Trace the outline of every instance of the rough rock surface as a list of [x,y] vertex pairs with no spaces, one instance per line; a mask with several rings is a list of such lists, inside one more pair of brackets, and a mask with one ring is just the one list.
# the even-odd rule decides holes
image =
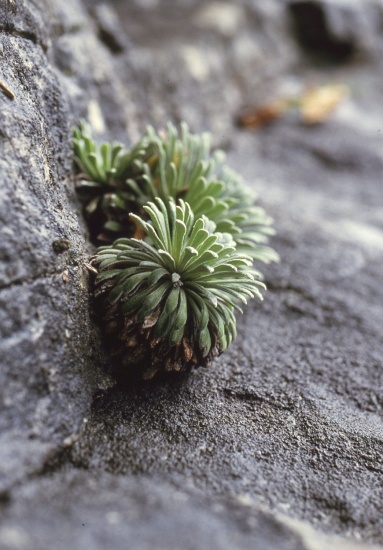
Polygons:
[[[367,2],[313,1],[221,2],[146,0],[104,2],[7,0],[0,5],[1,82],[15,95],[13,100],[0,89],[0,331],[0,510],[0,546],[7,549],[74,548],[165,548],[354,549],[383,543],[383,341],[383,290],[382,280],[383,242],[383,159],[379,20],[383,20],[383,3],[377,0]],[[70,129],[81,116],[89,119],[97,135],[132,141],[149,122],[161,127],[168,120],[186,119],[194,130],[211,129],[218,144],[227,148],[230,162],[257,189],[267,210],[275,217],[278,235],[273,242],[283,261],[265,270],[269,290],[262,304],[252,302],[239,322],[239,338],[211,369],[197,371],[179,384],[130,388],[117,388],[101,369],[107,360],[90,310],[87,273],[83,265],[91,251],[75,194],[71,163]],[[333,116],[321,126],[303,127],[296,112],[254,134],[233,127],[233,118],[240,107],[303,88],[307,82],[324,83],[336,80],[349,85],[350,95]],[[308,43],[304,31],[321,13],[316,43]]]

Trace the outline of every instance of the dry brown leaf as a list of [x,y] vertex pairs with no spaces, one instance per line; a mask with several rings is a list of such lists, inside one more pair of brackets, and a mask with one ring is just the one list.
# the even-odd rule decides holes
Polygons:
[[344,99],[348,95],[348,90],[347,86],[339,84],[329,84],[327,85],[315,87],[310,89],[302,95],[300,103],[300,111],[303,122],[308,125],[324,123],[326,120]]
[[158,319],[160,313],[160,309],[158,307],[158,309],[154,311],[155,312],[145,318],[142,328],[145,329],[153,327],[156,323]]
[[237,117],[237,123],[241,128],[256,129],[269,124],[282,116],[288,109],[290,105],[290,100],[284,99],[277,99],[255,108],[248,109],[241,113]]
[[185,338],[184,337],[182,341],[184,352],[184,354],[186,361],[190,361],[193,355],[193,349],[191,348],[189,343],[187,339]]
[[282,117],[289,109],[298,108],[299,112],[304,123],[308,125],[324,123],[340,103],[348,95],[348,90],[347,86],[340,84],[327,84],[325,85],[312,87],[297,96],[275,99],[260,106],[244,110],[237,115],[236,120],[238,125],[243,128],[250,129],[255,129],[260,128],[273,122]]
[[125,347],[135,347],[137,346],[139,342],[138,343],[138,338],[137,334],[133,334],[128,340],[125,345],[127,346]]
[[0,88],[5,94],[9,99],[13,100],[15,97],[14,93],[2,82],[0,80]]

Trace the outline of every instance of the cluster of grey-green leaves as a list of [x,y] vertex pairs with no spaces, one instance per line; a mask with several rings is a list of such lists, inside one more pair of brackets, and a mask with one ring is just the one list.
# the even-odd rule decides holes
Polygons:
[[225,155],[220,151],[211,152],[211,138],[210,134],[192,135],[185,123],[179,131],[170,123],[165,131],[157,133],[150,127],[139,143],[129,150],[119,143],[97,145],[92,138],[88,126],[83,123],[74,133],[74,158],[78,169],[77,186],[93,241],[100,245],[91,263],[98,273],[95,279],[95,298],[114,364],[118,370],[136,374],[148,380],[160,372],[185,372],[196,366],[207,365],[227,348],[236,336],[236,312],[253,297],[263,298],[259,289],[265,288],[261,273],[252,266],[254,261],[268,262],[277,260],[278,256],[266,243],[273,232],[271,219],[260,206],[255,205],[255,196],[236,173],[225,165]]

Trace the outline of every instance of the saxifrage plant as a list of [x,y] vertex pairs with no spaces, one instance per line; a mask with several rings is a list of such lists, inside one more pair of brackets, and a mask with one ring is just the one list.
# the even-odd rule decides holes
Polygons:
[[96,145],[84,124],[74,131],[75,161],[79,169],[78,188],[93,235],[110,244],[98,248],[92,264],[97,273],[95,280],[95,298],[116,371],[149,379],[161,372],[187,372],[193,367],[206,365],[223,352],[236,336],[236,310],[241,312],[240,304],[254,297],[262,298],[260,289],[264,287],[261,273],[253,268],[254,259],[266,262],[278,260],[277,254],[266,245],[269,235],[273,234],[272,221],[260,207],[254,204],[255,197],[238,175],[223,163],[224,155],[219,151],[212,154],[209,134],[193,135],[185,124],[181,126],[181,134],[169,123],[166,132],[157,133],[151,127],[131,151],[116,143]]
[[189,204],[180,200],[180,206],[170,201],[167,208],[161,199],[157,197],[156,202],[142,207],[151,221],[146,221],[136,215],[130,214],[142,227],[152,244],[135,238],[117,240],[109,247],[100,247],[93,264],[99,271],[95,284],[95,294],[105,313],[104,323],[107,337],[119,362],[129,368],[139,366],[144,378],[150,378],[160,371],[186,371],[193,366],[208,365],[212,359],[222,353],[236,336],[236,322],[233,310],[241,311],[240,304],[255,296],[261,297],[259,289],[264,287],[259,274],[252,266],[252,260],[237,251],[233,240],[227,235],[214,232],[215,224],[203,216],[196,219]]
[[180,134],[172,124],[168,124],[166,132],[156,133],[150,126],[140,141],[129,152],[119,143],[96,145],[91,137],[89,128],[85,123],[74,131],[75,162],[81,171],[77,189],[84,200],[86,217],[96,220],[96,230],[99,242],[111,242],[120,235],[133,234],[135,229],[127,214],[132,211],[142,215],[144,205],[158,197],[166,203],[171,199],[178,201],[182,199],[189,203],[195,215],[204,215],[215,222],[217,231],[231,233],[238,249],[257,260],[268,262],[278,260],[275,251],[266,245],[269,236],[273,235],[272,220],[261,207],[255,204],[256,196],[245,184],[240,176],[224,164],[225,154],[221,151],[211,152],[211,136],[207,132],[197,136],[191,133],[184,122]]

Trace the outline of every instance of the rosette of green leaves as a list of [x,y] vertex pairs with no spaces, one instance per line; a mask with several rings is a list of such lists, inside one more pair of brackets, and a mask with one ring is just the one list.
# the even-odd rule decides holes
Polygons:
[[147,148],[146,162],[144,168],[144,174],[142,178],[130,178],[127,183],[137,201],[142,205],[159,197],[166,202],[171,198],[175,200],[183,197],[190,187],[201,177],[208,179],[224,158],[224,153],[220,151],[211,152],[211,137],[210,133],[194,134],[190,133],[187,123],[181,123],[180,135],[174,126],[169,123],[165,131],[157,133],[149,126],[143,138]]
[[180,134],[172,124],[168,124],[166,132],[159,134],[149,127],[144,138],[145,143],[151,148],[151,154],[143,165],[144,175],[137,178],[129,178],[126,183],[132,193],[132,199],[142,206],[149,201],[159,197],[166,202],[173,198],[176,202],[182,199],[189,203],[193,212],[197,216],[205,215],[216,224],[217,231],[230,233],[235,241],[238,249],[256,259],[267,263],[278,259],[276,252],[266,245],[270,235],[275,234],[271,226],[273,221],[261,207],[255,205],[256,197],[235,172],[223,164],[226,155],[221,151],[211,152],[211,136],[207,133],[196,135],[191,134],[187,125],[182,123]]
[[167,205],[158,197],[154,202],[143,207],[150,222],[131,214],[137,224],[141,225],[149,240],[119,239],[111,247],[100,247],[93,263],[98,270],[95,284],[97,300],[102,302],[106,332],[113,349],[112,354],[118,358],[120,364],[128,368],[140,367],[143,378],[150,378],[160,371],[185,371],[194,366],[207,365],[216,356],[223,352],[236,336],[236,325],[235,310],[242,311],[240,305],[253,297],[262,298],[259,288],[264,288],[260,275],[252,266],[252,260],[237,251],[230,235],[214,232],[215,224],[203,216],[196,219],[189,204],[180,199],[177,206],[173,200]]
[[122,235],[132,233],[132,228],[128,216],[130,211],[137,210],[135,203],[126,184],[127,178],[137,178],[143,173],[142,160],[149,150],[145,141],[141,141],[129,151],[119,142],[96,144],[92,137],[90,127],[83,121],[79,127],[74,130],[73,135],[74,160],[80,172],[77,177],[77,190],[80,198],[84,205],[84,213],[90,225],[91,232],[96,241],[110,241]]
[[88,126],[83,123],[74,133],[75,162],[82,173],[77,187],[93,234],[99,232],[99,240],[112,240],[118,236],[134,234],[135,228],[128,222],[128,213],[132,211],[144,214],[143,206],[158,197],[167,203],[170,199],[187,201],[196,216],[205,215],[216,223],[217,231],[231,233],[239,250],[258,260],[266,262],[278,260],[276,252],[265,244],[273,233],[272,220],[263,209],[255,204],[256,197],[237,174],[224,165],[225,154],[221,151],[211,152],[211,137],[209,133],[197,135],[191,133],[186,123],[181,124],[180,132],[170,123],[165,132],[156,133],[150,126],[142,139],[132,150],[128,151],[119,143],[104,143],[99,146],[92,140]]

